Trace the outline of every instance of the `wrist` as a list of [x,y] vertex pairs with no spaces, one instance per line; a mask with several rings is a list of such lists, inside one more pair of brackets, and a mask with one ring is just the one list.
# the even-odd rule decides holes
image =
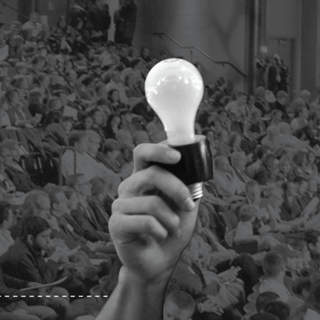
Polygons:
[[122,266],[119,273],[119,283],[123,285],[131,284],[137,289],[146,290],[150,291],[150,293],[154,292],[155,294],[159,292],[165,291],[168,282],[170,278],[172,272],[166,274],[162,272],[161,276],[152,278],[144,275],[138,274],[130,270],[126,266]]

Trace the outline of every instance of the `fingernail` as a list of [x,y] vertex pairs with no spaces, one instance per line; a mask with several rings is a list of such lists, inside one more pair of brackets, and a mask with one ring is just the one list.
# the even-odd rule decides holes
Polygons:
[[184,206],[187,211],[191,211],[195,208],[195,204],[193,200],[191,200],[193,199],[189,197],[189,199],[188,197],[184,204]]
[[180,152],[177,151],[173,149],[171,149],[170,151],[169,149],[168,155],[169,159],[173,161],[177,161],[180,160],[180,156],[181,158]]

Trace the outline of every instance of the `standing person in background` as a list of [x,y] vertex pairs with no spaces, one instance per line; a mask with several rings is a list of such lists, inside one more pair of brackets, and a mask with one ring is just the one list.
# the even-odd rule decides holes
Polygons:
[[123,43],[127,44],[131,47],[134,35],[136,23],[137,11],[137,7],[133,0],[120,0],[120,9],[114,13],[114,20],[116,28],[115,35],[115,43]]

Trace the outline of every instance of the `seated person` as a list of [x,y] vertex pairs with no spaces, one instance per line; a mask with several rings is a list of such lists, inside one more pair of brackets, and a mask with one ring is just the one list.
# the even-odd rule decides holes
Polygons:
[[187,247],[182,253],[180,258],[175,268],[167,288],[167,292],[179,290],[183,290],[191,295],[197,304],[196,313],[205,313],[206,316],[217,312],[221,313],[222,308],[226,314],[228,309],[233,304],[237,303],[237,298],[231,294],[229,296],[226,282],[236,278],[236,273],[219,277],[219,276],[211,272],[208,278],[199,266],[198,261],[199,257],[198,244],[194,236]]
[[279,295],[279,299],[287,304],[291,295],[288,289],[284,286],[285,267],[285,263],[283,259],[280,254],[273,252],[268,252],[264,257],[262,265],[263,265],[264,277],[259,286],[258,291],[261,294],[265,292],[273,292]]
[[108,256],[104,254],[108,249],[104,242],[100,241],[92,242],[84,238],[84,231],[73,218],[71,215],[71,211],[76,210],[78,203],[78,199],[76,191],[72,188],[68,186],[63,186],[62,190],[67,198],[68,200],[68,205],[65,213],[57,218],[57,219],[61,232],[63,232],[67,235],[69,239],[67,243],[71,242],[73,247],[80,245],[82,250],[92,259],[108,259]]
[[87,181],[85,175],[78,174],[69,177],[67,181],[67,185],[73,188],[76,192],[78,203],[76,210],[71,211],[71,215],[73,218],[84,231],[84,237],[90,241],[110,241],[111,239],[109,234],[103,231],[101,226],[97,220],[94,212],[91,208],[88,203],[88,199],[92,194],[90,181]]
[[55,156],[59,156],[59,153],[62,148],[67,146],[69,145],[68,138],[70,131],[72,127],[72,118],[68,117],[62,117],[60,123],[53,123],[48,125],[43,133],[42,137],[44,144],[45,149],[52,153]]
[[173,319],[178,318],[182,320],[191,320],[195,310],[196,305],[192,297],[187,293],[183,291],[176,291],[169,293],[165,300],[163,308],[163,312],[164,320],[169,320]]
[[253,228],[253,222],[255,222],[257,209],[252,205],[245,205],[240,208],[239,214],[240,220],[238,223],[236,231],[234,237],[234,241],[237,242],[248,240],[256,240],[258,243],[258,252],[273,248],[280,243],[275,238],[270,235],[266,234],[258,235],[254,235]]
[[108,186],[103,179],[97,177],[90,181],[92,187],[91,190],[91,196],[88,202],[89,206],[93,211],[98,222],[103,232],[109,233],[108,223],[111,213],[111,205],[108,206],[108,212],[104,203],[109,199],[111,203],[112,199],[109,194]]
[[14,221],[15,219],[12,210],[9,203],[2,201],[0,201],[0,257],[14,244],[14,240],[11,235],[11,232],[8,230],[14,225]]
[[263,161],[261,166],[256,172],[253,178],[255,180],[261,185],[266,185],[275,181],[275,177],[274,173],[275,163],[276,157],[272,154],[267,154]]
[[[0,269],[0,292],[2,296],[0,304],[0,318],[10,320],[28,320],[53,319],[57,319],[57,313],[51,308],[47,306],[52,304],[52,299],[38,297],[40,294],[38,290],[31,290],[31,287],[38,285],[36,282],[30,282],[13,277],[3,273],[1,266]],[[20,289],[25,288],[30,286],[30,290],[21,293]],[[67,301],[64,302],[67,306]]]
[[[7,275],[21,279],[28,282],[36,282],[40,284],[47,284],[55,281],[63,277],[58,264],[62,257],[61,253],[56,252],[46,261],[42,255],[42,250],[47,250],[51,231],[47,222],[40,217],[27,217],[24,221],[21,235],[3,256],[1,257],[0,262],[2,270]],[[60,305],[57,308],[68,308],[68,302],[60,295],[64,295],[68,296],[68,292],[64,289],[56,287],[53,287],[50,292],[57,294],[59,293],[60,297],[54,297],[53,303]],[[66,280],[63,285],[67,286],[70,281]]]
[[34,189],[38,188],[35,184],[31,179],[30,176],[27,171],[20,166],[17,162],[15,162],[9,149],[2,146],[0,146],[0,161],[2,161],[6,168],[5,171],[10,179],[16,187],[16,191],[20,191],[26,193]]
[[[88,148],[89,140],[87,134],[82,131],[77,132],[73,132],[70,136],[69,141],[70,146],[74,148],[77,157],[76,164],[76,172],[84,175],[88,182],[95,177],[101,177],[110,183],[111,189],[116,197],[118,188],[120,182],[120,178],[113,172],[107,168],[101,163],[97,162],[93,157],[88,154]],[[71,150],[66,150],[61,159],[62,164],[62,173],[65,179],[74,174],[74,152]]]

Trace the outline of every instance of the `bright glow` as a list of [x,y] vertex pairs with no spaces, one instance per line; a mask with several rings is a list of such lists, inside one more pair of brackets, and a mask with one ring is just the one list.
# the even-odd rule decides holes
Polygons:
[[153,67],[148,74],[145,83],[145,87],[146,97],[150,105],[161,119],[166,131],[169,144],[174,146],[190,144],[195,141],[194,128],[195,118],[197,110],[203,95],[204,87],[202,78],[198,70],[193,64],[181,59],[167,59],[160,62]]
[[268,52],[268,48],[266,46],[262,46],[261,49],[261,50],[263,53],[267,53]]

